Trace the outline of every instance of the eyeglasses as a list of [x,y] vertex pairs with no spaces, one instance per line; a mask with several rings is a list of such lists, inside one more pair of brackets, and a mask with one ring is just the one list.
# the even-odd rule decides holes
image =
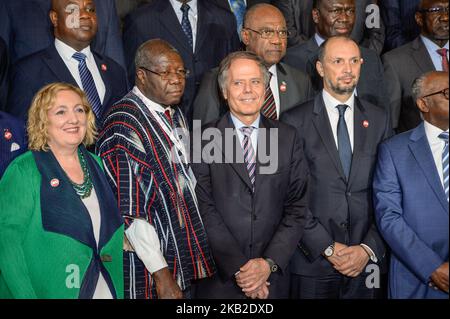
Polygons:
[[446,99],[448,100],[449,98],[449,88],[445,88],[447,89],[444,89],[440,91],[429,94],[422,97],[423,98],[429,97],[435,95],[439,94],[443,94]]
[[353,7],[349,7],[347,8],[343,7],[341,8],[335,8],[328,10],[328,13],[333,17],[341,16],[341,15],[345,13],[346,16],[350,16],[355,15],[355,8]]
[[254,30],[250,28],[242,28],[248,30],[249,30],[256,33],[260,35],[261,38],[266,39],[270,39],[274,38],[275,34],[276,33],[277,33],[279,38],[284,39],[288,38],[290,35],[291,34],[290,31],[286,30],[278,30],[268,29],[264,29],[260,31]]
[[174,71],[165,71],[157,72],[141,66],[140,68],[151,73],[155,74],[160,76],[162,80],[167,80],[172,76],[170,75],[175,75],[178,77],[176,78],[181,78],[185,79],[190,73],[190,71],[186,69],[181,69]]
[[433,14],[437,13],[438,14],[442,14],[449,13],[449,7],[431,7],[433,8],[428,8],[419,10],[419,12],[424,13],[428,13]]

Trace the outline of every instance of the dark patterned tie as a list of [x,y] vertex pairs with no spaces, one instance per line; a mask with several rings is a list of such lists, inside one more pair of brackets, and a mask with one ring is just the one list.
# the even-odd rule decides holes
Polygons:
[[269,82],[265,92],[265,100],[261,109],[261,113],[266,117],[273,120],[277,120],[277,113],[275,101],[273,93],[270,87],[270,80]]
[[447,55],[448,50],[445,48],[440,48],[442,49],[438,49],[437,52],[440,56],[441,54],[442,61],[442,65],[443,71],[448,72],[449,72],[449,63]]
[[446,143],[442,152],[442,160],[443,180],[444,189],[447,199],[447,201],[449,201],[449,132],[444,132],[437,136],[445,142]]
[[249,127],[245,126],[240,128],[241,132],[243,133],[244,137],[243,136],[242,146],[244,153],[244,158],[247,168],[250,180],[253,186],[253,190],[254,190],[254,186],[256,174],[255,170],[256,168],[256,156],[251,140],[251,135],[254,129],[253,127]]
[[93,78],[91,73],[88,68],[86,62],[86,55],[79,52],[75,52],[72,57],[79,62],[78,67],[79,73],[84,91],[87,96],[88,100],[92,107],[92,109],[98,120],[101,115],[101,107],[102,107],[100,98]]
[[193,48],[193,38],[192,29],[188,16],[188,12],[190,8],[189,4],[183,3],[181,7],[181,10],[183,14],[182,16],[182,20],[181,24],[183,31],[185,34],[188,40],[188,42],[191,48]]
[[337,107],[339,112],[339,119],[337,128],[338,150],[341,162],[345,175],[348,181],[352,160],[352,152],[350,140],[346,123],[344,115],[348,105],[339,105],[335,107]]

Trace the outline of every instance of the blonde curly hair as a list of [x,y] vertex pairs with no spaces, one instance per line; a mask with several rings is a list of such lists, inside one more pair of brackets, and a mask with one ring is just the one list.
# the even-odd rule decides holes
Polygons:
[[34,97],[30,108],[28,112],[27,133],[28,133],[29,149],[35,151],[49,151],[48,140],[48,111],[54,104],[58,92],[67,90],[76,93],[81,98],[87,118],[87,127],[86,134],[82,142],[86,146],[93,144],[97,135],[95,121],[95,116],[84,92],[79,88],[67,83],[52,83],[41,88]]

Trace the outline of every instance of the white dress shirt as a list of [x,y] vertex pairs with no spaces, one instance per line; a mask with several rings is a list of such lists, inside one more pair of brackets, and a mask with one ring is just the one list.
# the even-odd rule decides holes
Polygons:
[[349,137],[352,150],[353,152],[354,138],[354,94],[345,102],[341,102],[336,99],[332,96],[325,90],[322,91],[323,98],[328,116],[331,125],[333,136],[338,149],[337,127],[339,119],[339,112],[336,106],[342,104],[349,105],[345,112],[344,116],[346,123]]
[[[259,114],[257,118],[250,126],[254,128],[250,136],[253,149],[256,155],[257,153],[257,146],[258,132],[260,119],[260,115]],[[243,145],[242,144],[244,136],[243,132],[239,129],[243,128],[241,127],[248,126],[243,123],[235,116],[231,113],[230,112],[231,118],[236,129],[236,132],[240,142],[241,147]]]
[[[68,45],[56,38],[55,39],[55,46],[58,53],[63,60],[69,71],[75,80],[79,88],[83,89],[83,87],[78,67],[80,63],[72,57],[77,51]],[[102,79],[95,60],[89,46],[79,52],[86,54],[86,64],[88,68],[92,75],[99,97],[102,104],[103,104],[106,91],[105,85]]]
[[[190,6],[190,8],[188,12],[188,18],[190,22],[192,31],[193,41],[193,52],[195,52],[196,37],[197,31],[198,12],[197,5],[197,0],[192,0],[186,3]],[[175,12],[181,26],[182,21],[183,13],[181,9],[182,3],[176,0],[169,0]]]
[[[426,37],[420,35],[421,39],[425,46],[427,50],[432,61],[436,71],[443,71],[442,60],[442,56],[438,53],[436,51],[441,48],[435,43]],[[447,42],[443,48],[447,49],[447,59],[449,59],[449,50],[448,52],[449,47],[449,43],[447,40]]]
[[433,157],[440,179],[442,185],[444,188],[443,175],[442,154],[445,146],[445,142],[437,136],[444,132],[444,131],[424,120],[425,131],[428,142],[430,146]]
[[277,72],[277,68],[276,64],[272,65],[269,69],[270,74],[271,72],[270,87],[271,89],[273,94],[276,107],[277,117],[278,120],[280,116],[280,96],[278,83]]

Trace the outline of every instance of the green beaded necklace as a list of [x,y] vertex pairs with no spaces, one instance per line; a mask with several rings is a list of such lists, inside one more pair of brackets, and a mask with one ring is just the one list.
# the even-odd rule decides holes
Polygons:
[[82,152],[78,148],[78,154],[80,161],[81,167],[83,171],[84,176],[83,183],[81,184],[74,183],[69,177],[69,179],[72,185],[78,196],[80,196],[82,200],[83,199],[87,198],[90,196],[93,186],[92,182],[87,165],[86,160]]

